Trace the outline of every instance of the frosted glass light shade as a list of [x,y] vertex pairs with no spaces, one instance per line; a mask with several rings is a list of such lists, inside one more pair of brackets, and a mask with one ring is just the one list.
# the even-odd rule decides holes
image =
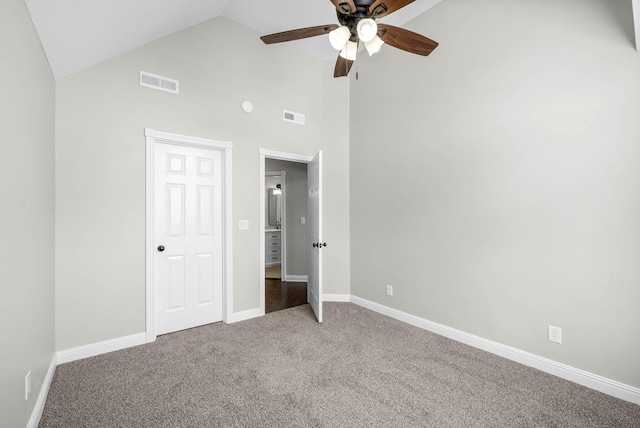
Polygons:
[[366,49],[370,56],[378,52],[384,43],[380,37],[376,36],[370,41],[364,43]]
[[355,61],[357,52],[357,44],[356,42],[348,41],[345,45],[343,49],[341,50],[339,55],[343,58],[351,61]]
[[357,31],[359,39],[364,42],[368,42],[372,40],[376,37],[377,33],[377,24],[374,19],[366,18],[358,21],[357,26]]
[[329,40],[333,48],[337,50],[342,50],[346,43],[351,37],[351,32],[349,28],[345,26],[341,26],[334,30],[329,33]]

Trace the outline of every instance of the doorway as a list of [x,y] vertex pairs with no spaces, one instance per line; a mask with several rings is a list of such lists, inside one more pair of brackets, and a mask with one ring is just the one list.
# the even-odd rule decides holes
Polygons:
[[[321,179],[320,172],[321,151],[315,157],[264,150],[260,149],[260,178],[261,234],[260,283],[260,302],[262,314],[306,303],[310,303],[320,323],[322,318],[321,307],[321,257],[318,245],[312,250],[312,240],[321,235]],[[317,177],[309,181],[309,177],[315,173]],[[311,188],[309,183],[315,183],[315,187]]]
[[146,284],[147,342],[155,341],[157,335],[219,321],[227,321],[231,313],[231,262],[232,234],[230,218],[231,208],[231,143],[166,133],[145,128],[147,159],[146,201]]
[[307,303],[307,240],[308,230],[306,222],[307,212],[307,164],[266,158],[265,163],[265,212],[265,314]]

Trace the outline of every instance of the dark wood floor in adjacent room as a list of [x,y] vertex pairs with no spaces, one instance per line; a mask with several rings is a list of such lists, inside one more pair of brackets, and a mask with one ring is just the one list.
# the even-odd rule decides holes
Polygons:
[[271,279],[267,278],[265,281],[265,312],[268,313],[305,304],[307,303],[307,283],[293,282],[285,282],[278,279]]

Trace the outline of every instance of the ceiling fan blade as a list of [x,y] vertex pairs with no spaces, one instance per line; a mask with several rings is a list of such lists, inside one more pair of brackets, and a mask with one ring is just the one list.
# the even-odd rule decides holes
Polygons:
[[379,36],[385,43],[402,50],[419,55],[426,56],[430,54],[438,45],[438,43],[426,37],[414,32],[398,27],[393,26],[386,24],[378,24]]
[[334,78],[347,76],[354,62],[346,59],[340,56],[338,56],[335,67],[334,72]]
[[344,14],[356,13],[356,6],[354,2],[354,0],[330,0],[334,5],[339,13]]
[[375,18],[380,18],[385,16],[396,11],[413,2],[415,0],[375,0],[369,8],[369,12],[374,15]]
[[326,34],[339,27],[335,24],[330,24],[328,25],[310,27],[286,31],[263,36],[259,38],[266,44],[270,44],[302,39]]

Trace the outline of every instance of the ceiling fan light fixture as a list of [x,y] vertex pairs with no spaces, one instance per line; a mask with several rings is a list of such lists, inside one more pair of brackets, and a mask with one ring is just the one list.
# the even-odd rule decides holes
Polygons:
[[330,0],[336,9],[339,24],[328,24],[290,30],[262,36],[260,38],[266,45],[328,35],[330,43],[339,53],[335,63],[334,74],[335,78],[348,76],[356,57],[361,40],[370,57],[378,52],[384,44],[414,54],[426,56],[439,46],[437,42],[417,33],[389,24],[377,23],[377,18],[382,18],[414,2],[416,0]]
[[352,41],[348,41],[340,52],[339,56],[350,61],[354,61],[356,60],[357,48],[357,43]]
[[329,40],[333,48],[337,50],[342,50],[347,42],[351,36],[351,32],[349,28],[345,26],[341,26],[333,30],[329,34]]
[[365,43],[370,41],[374,39],[377,35],[377,24],[374,19],[368,18],[359,20],[356,26],[359,39]]
[[384,43],[384,42],[380,37],[376,36],[372,39],[372,40],[364,43],[366,49],[369,54],[369,56],[371,56],[379,51]]

